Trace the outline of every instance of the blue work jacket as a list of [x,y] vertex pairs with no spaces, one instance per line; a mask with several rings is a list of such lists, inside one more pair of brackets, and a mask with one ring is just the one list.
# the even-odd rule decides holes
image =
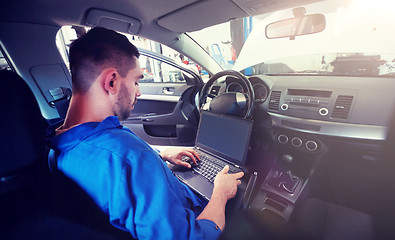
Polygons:
[[199,198],[186,186],[175,177],[157,152],[131,131],[120,124],[118,118],[111,116],[100,122],[89,122],[74,127],[58,135],[50,140],[50,146],[56,151],[58,169],[74,181],[90,195],[101,209],[109,216],[109,221],[115,226],[131,233],[134,238],[143,239],[217,239],[221,232],[215,223],[209,220],[196,220],[206,203]]

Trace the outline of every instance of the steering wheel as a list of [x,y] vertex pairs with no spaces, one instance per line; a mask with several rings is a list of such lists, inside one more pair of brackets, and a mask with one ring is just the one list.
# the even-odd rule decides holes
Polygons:
[[218,73],[211,77],[207,83],[203,87],[202,91],[200,95],[199,105],[201,110],[207,99],[209,95],[208,91],[216,80],[221,77],[226,76],[232,76],[240,80],[244,86],[247,90],[247,92],[243,94],[234,92],[222,93],[214,97],[211,101],[209,110],[211,111],[235,115],[240,115],[245,118],[251,118],[254,106],[255,97],[253,87],[250,81],[242,74],[236,71],[232,70],[226,70]]

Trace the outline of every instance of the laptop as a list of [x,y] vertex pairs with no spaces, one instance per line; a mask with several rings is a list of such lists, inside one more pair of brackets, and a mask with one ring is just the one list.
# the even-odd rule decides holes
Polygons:
[[191,169],[180,166],[173,165],[169,166],[175,176],[208,201],[211,197],[214,185],[214,179],[218,171],[222,170],[226,164],[230,167],[230,173],[245,171],[245,165],[250,138],[252,129],[253,121],[237,117],[227,115],[223,115],[206,111],[202,111],[194,149],[200,156],[201,161],[198,161],[198,165]]

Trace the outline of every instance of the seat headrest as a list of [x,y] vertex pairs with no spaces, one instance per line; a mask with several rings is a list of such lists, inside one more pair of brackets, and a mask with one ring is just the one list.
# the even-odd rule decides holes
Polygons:
[[5,70],[0,70],[0,83],[3,90],[0,96],[0,107],[1,111],[0,126],[2,141],[0,145],[0,177],[5,177],[13,174],[24,168],[33,164],[45,151],[45,131],[46,122],[42,116],[36,100],[32,92],[23,79],[13,72]]

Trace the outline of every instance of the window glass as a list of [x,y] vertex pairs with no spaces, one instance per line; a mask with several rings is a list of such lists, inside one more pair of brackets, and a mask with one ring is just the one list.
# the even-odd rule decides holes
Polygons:
[[[395,7],[394,1],[380,0],[376,1],[366,0],[354,0],[350,1],[338,0],[330,1],[316,1],[302,6],[307,14],[301,20],[306,19],[313,14],[321,14],[325,16],[325,30],[316,33],[297,36],[290,36],[282,38],[271,39],[267,38],[267,26],[273,23],[287,19],[295,19],[294,7],[235,20],[202,29],[198,31],[186,33],[190,36],[206,50],[214,60],[225,69],[231,69],[242,72],[246,75],[264,74],[273,75],[312,75],[345,76],[368,76],[395,77],[395,54],[394,47],[395,35],[391,34],[395,23],[394,13]],[[302,22],[308,26],[309,21]],[[296,26],[287,26],[292,28]]]
[[[169,64],[151,58],[142,53],[140,56],[139,60],[144,73],[144,78],[141,82],[161,82],[184,83],[189,81],[187,80],[192,80],[193,76]],[[137,48],[147,50],[154,53],[158,53],[168,58],[176,64],[193,71],[202,76],[205,75],[200,66],[193,62],[185,56],[166,46],[142,37],[135,36],[127,34],[124,34]],[[60,53],[68,68],[69,66],[69,61],[68,56],[70,44],[82,34],[91,28],[86,28],[71,26],[63,26],[58,32],[56,38],[56,43]]]
[[184,83],[193,78],[190,74],[184,72],[179,69],[168,64],[146,56],[142,55],[139,57],[141,67],[143,71],[144,77],[139,83],[150,82],[165,82],[180,83]]
[[76,39],[77,39],[77,32],[71,27],[73,26],[63,26],[58,32],[56,36],[56,44],[61,55],[68,68],[69,68],[69,61],[68,56],[70,44]]
[[0,51],[0,70],[5,70],[3,69],[11,70],[11,69],[7,61],[3,55],[2,51]]

